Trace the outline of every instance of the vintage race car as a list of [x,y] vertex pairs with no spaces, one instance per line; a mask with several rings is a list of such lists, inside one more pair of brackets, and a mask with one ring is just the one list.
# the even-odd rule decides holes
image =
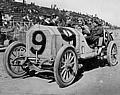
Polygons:
[[24,44],[20,42],[13,42],[6,50],[4,56],[4,65],[8,74],[12,77],[16,78],[21,77],[27,74],[31,71],[35,71],[35,75],[36,74],[44,72],[50,72],[54,73],[54,76],[57,83],[60,87],[64,87],[68,86],[73,83],[78,71],[78,69],[81,69],[84,63],[80,63],[78,60],[91,58],[95,57],[102,60],[107,60],[109,66],[113,66],[117,64],[118,63],[117,56],[117,47],[110,33],[105,29],[104,30],[104,36],[99,38],[98,47],[91,47],[87,42],[83,34],[82,35],[82,30],[66,27],[48,26],[38,25],[34,25],[27,31],[26,38],[26,44]]

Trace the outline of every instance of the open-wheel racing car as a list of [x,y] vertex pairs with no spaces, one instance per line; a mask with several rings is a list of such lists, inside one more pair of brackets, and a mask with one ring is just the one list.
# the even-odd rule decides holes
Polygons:
[[113,40],[111,34],[107,32],[108,31],[104,29],[104,36],[99,38],[98,47],[91,47],[87,42],[84,36],[81,31],[73,28],[65,27],[49,26],[37,25],[33,25],[26,33],[26,44],[16,41],[9,45],[5,52],[4,57],[4,65],[7,72],[10,76],[14,78],[18,78],[24,76],[29,72],[31,71],[35,71],[35,75],[36,74],[44,72],[51,72],[55,75],[54,76],[57,83],[60,87],[64,87],[68,86],[73,83],[76,77],[79,68],[80,70],[84,64],[85,63],[81,63],[77,60],[85,60],[89,58],[95,58],[93,57],[103,60],[107,60],[107,64],[110,66],[114,66],[118,63],[117,56],[117,48],[116,44]]

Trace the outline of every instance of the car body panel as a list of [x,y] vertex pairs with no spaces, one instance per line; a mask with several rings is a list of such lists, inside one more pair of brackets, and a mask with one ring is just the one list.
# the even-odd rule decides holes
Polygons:
[[89,47],[87,43],[85,38],[82,33],[81,30],[73,29],[75,28],[64,27],[48,26],[38,25],[34,25],[34,26],[30,28],[27,32],[26,37],[26,45],[27,55],[25,56],[30,57],[35,57],[36,55],[36,49],[37,51],[37,56],[41,58],[46,58],[55,57],[60,48],[64,45],[68,45],[69,44],[73,46],[74,46],[74,47],[79,55],[84,54],[90,53],[94,51],[94,50]]

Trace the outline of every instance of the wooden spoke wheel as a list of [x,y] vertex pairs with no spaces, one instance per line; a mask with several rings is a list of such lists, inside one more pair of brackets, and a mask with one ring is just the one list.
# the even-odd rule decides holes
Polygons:
[[7,72],[11,77],[17,77],[15,78],[20,77],[21,77],[25,75],[26,73],[24,69],[23,68],[23,64],[25,60],[25,58],[26,48],[24,44],[19,42],[14,42],[9,46],[8,47],[5,52],[4,57],[4,65]]
[[66,46],[63,46],[59,51],[56,58],[54,66],[54,73],[56,81],[60,87],[65,87],[73,83],[74,80],[77,73],[78,68],[78,64],[77,66],[78,62],[77,55],[74,49],[74,48]]
[[117,45],[113,42],[115,41],[111,41],[108,45],[107,50],[107,60],[110,66],[115,66],[118,62],[117,56],[118,54]]

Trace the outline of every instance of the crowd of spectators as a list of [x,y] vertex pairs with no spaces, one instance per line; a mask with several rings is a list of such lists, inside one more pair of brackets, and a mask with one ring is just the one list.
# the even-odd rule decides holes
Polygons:
[[[85,14],[78,13],[64,10],[60,10],[57,8],[49,8],[38,6],[33,3],[29,4],[25,4],[18,2],[0,2],[0,9],[3,13],[3,17],[2,18],[4,22],[4,26],[5,26],[9,24],[9,21],[14,21],[27,22],[31,22],[35,24],[38,23],[43,25],[58,26],[75,27],[80,26],[82,29],[82,26],[89,26],[87,27],[91,28],[94,22],[94,21],[98,20],[97,21],[104,26],[106,26],[110,28],[111,27],[113,26],[110,23],[106,22],[105,21],[101,19],[96,16]],[[79,23],[83,22],[82,23],[82,24]]]

